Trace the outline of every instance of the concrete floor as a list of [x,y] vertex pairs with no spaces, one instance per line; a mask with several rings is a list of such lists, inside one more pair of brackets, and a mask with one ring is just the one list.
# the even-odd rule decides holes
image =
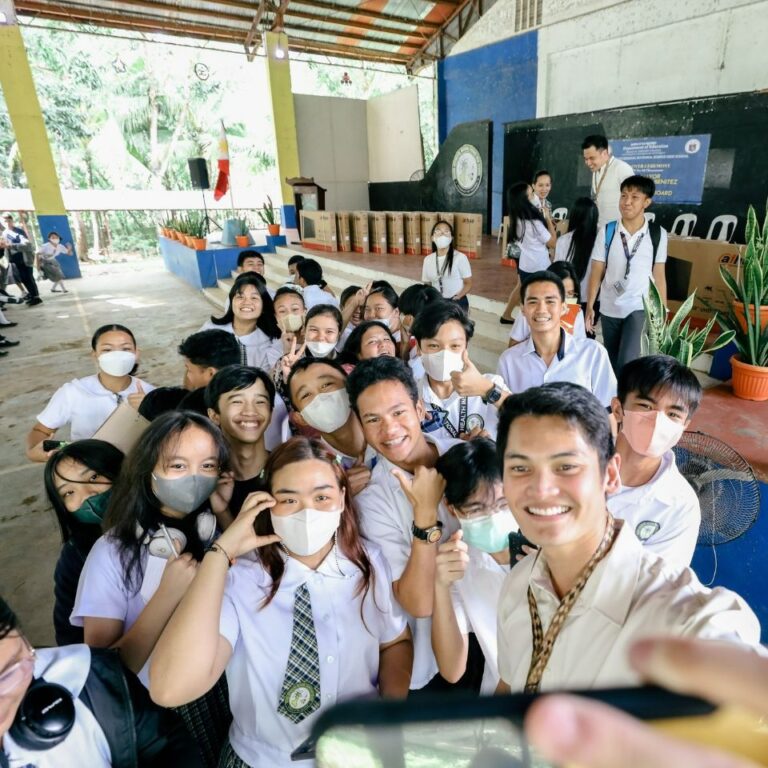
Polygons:
[[64,382],[96,372],[95,364],[89,356],[91,335],[98,326],[112,322],[126,325],[135,333],[141,352],[140,376],[157,386],[180,384],[184,368],[175,350],[181,338],[198,329],[211,313],[211,305],[195,290],[166,271],[161,259],[99,266],[83,265],[84,279],[68,281],[69,294],[51,294],[49,282],[40,282],[43,304],[37,307],[12,306],[5,315],[19,324],[4,335],[22,343],[0,359],[0,487],[3,502],[0,508],[0,594],[15,608],[33,644],[53,644],[52,612],[53,596],[52,576],[60,544],[56,521],[45,497],[42,478],[43,464],[29,464],[24,454],[25,436],[53,392]]

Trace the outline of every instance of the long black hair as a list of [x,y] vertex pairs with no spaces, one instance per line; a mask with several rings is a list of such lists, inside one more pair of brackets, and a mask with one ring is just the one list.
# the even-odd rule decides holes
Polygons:
[[579,282],[583,280],[587,271],[598,230],[598,208],[594,201],[588,197],[580,197],[575,201],[570,214],[568,232],[572,233],[571,240],[565,260],[574,264]]
[[234,322],[233,300],[236,295],[241,292],[244,287],[250,285],[257,289],[262,303],[262,311],[256,322],[257,327],[271,339],[280,338],[281,332],[276,321],[273,301],[267,290],[266,282],[262,276],[253,272],[246,272],[236,279],[229,293],[229,307],[222,317],[211,316],[211,322],[216,325],[225,325]]
[[[442,275],[450,274],[453,266],[454,252],[454,231],[452,226],[446,221],[442,220],[438,220],[432,228],[430,236],[432,238],[435,231],[437,227],[442,225],[449,228],[451,235],[451,242],[448,248],[446,260],[440,273]],[[437,254],[437,246],[433,239],[432,240],[432,254]]]
[[377,327],[385,331],[389,336],[396,350],[397,350],[397,344],[391,331],[385,324],[377,320],[371,320],[369,321],[363,321],[356,326],[350,334],[347,339],[342,350],[339,360],[342,364],[347,364],[356,365],[360,360],[360,355],[362,348],[362,342],[364,334],[373,327]]
[[520,241],[523,235],[518,233],[518,228],[524,231],[525,221],[539,221],[546,226],[546,222],[542,213],[528,198],[528,190],[531,185],[526,182],[517,182],[507,189],[507,207],[510,220],[508,234],[508,240]]
[[574,264],[569,261],[554,261],[548,268],[549,271],[556,275],[564,282],[567,277],[571,279],[574,285],[577,301],[580,305],[582,301],[580,284]]
[[62,477],[58,470],[61,461],[66,458],[77,461],[113,483],[119,475],[124,457],[123,453],[109,442],[93,439],[84,439],[67,444],[49,458],[44,468],[44,485],[47,497],[55,513],[60,530],[63,544],[71,538],[82,538],[91,539],[91,545],[101,534],[101,529],[97,525],[80,522],[66,507],[56,488],[55,477]]
[[[142,554],[142,545],[137,533],[137,524],[145,531],[155,531],[164,519],[161,512],[161,503],[152,490],[152,473],[157,465],[179,441],[183,432],[192,427],[197,427],[208,433],[212,438],[217,450],[220,471],[227,471],[229,467],[229,448],[220,430],[207,418],[194,411],[170,411],[151,422],[125,460],[122,471],[114,485],[104,522],[104,529],[119,543],[120,559],[126,578],[126,585],[138,592],[143,577]],[[208,506],[207,499],[199,509],[182,520],[164,521],[178,528],[183,528],[189,540],[196,537],[194,521],[197,514]]]

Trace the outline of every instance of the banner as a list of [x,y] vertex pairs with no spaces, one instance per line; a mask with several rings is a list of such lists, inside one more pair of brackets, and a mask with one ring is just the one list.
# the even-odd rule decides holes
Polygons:
[[707,134],[698,135],[688,135],[617,140],[609,142],[614,156],[630,164],[636,174],[650,177],[657,183],[654,204],[701,204],[711,135]]

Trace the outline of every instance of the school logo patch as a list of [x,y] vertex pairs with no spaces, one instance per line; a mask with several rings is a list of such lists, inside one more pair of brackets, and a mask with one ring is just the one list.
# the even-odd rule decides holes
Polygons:
[[636,527],[635,532],[637,537],[641,542],[645,542],[658,532],[661,526],[658,522],[652,521],[641,521]]
[[476,428],[483,429],[485,424],[483,417],[479,414],[472,414],[468,416],[467,421],[466,427],[468,432],[469,432]]

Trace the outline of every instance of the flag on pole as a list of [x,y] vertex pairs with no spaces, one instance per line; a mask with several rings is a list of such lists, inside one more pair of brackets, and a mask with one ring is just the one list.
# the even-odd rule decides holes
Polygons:
[[218,175],[213,196],[216,201],[220,200],[225,194],[229,186],[229,181],[230,165],[227,138],[223,122],[222,121],[220,135],[218,145]]

